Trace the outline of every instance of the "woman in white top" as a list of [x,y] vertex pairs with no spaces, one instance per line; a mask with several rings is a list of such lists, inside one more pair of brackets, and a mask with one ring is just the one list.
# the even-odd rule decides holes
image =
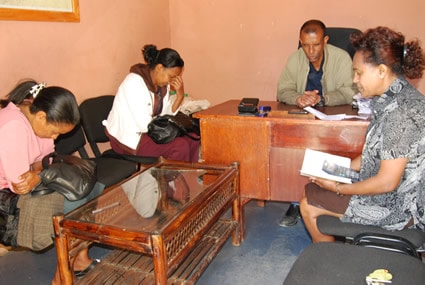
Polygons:
[[[184,97],[184,86],[182,76],[184,65],[184,61],[175,50],[168,48],[159,50],[153,45],[145,45],[142,51],[146,64],[139,63],[132,66],[129,73],[121,84],[115,97],[113,106],[107,119],[103,122],[106,132],[110,139],[112,149],[118,153],[145,156],[161,156],[170,159],[192,162],[197,162],[199,155],[199,141],[193,140],[186,136],[178,137],[168,144],[157,144],[147,135],[148,125],[155,116],[169,114],[173,115],[178,112]],[[170,90],[174,90],[176,94],[170,97]]]

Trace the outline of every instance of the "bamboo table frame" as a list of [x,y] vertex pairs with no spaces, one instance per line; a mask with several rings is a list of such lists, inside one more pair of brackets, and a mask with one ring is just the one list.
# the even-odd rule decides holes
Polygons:
[[[196,281],[231,235],[233,244],[237,246],[244,240],[244,227],[243,210],[239,193],[239,178],[238,163],[233,163],[228,166],[196,163],[192,164],[161,159],[159,163],[141,172],[122,183],[108,189],[100,196],[66,215],[57,215],[53,217],[59,270],[63,284],[90,284],[106,282],[115,283],[167,284],[167,282],[192,284]],[[201,187],[197,193],[188,194],[189,198],[183,199],[179,207],[169,207],[170,200],[162,187],[157,209],[152,217],[143,218],[139,213],[141,209],[123,195],[128,185],[135,185],[147,179],[137,181],[144,172],[158,170],[174,171],[178,175],[185,170],[203,171]],[[71,270],[71,260],[80,250],[93,242],[105,244],[116,248],[109,259],[105,258],[81,280],[75,280]],[[168,185],[168,175],[160,175],[159,185]],[[186,266],[184,270],[179,269],[182,265]],[[231,214],[227,213],[231,208]]]

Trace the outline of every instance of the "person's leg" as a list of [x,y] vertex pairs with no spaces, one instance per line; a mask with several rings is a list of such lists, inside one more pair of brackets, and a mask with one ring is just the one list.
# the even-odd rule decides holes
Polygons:
[[[64,212],[65,214],[74,209],[75,209],[90,200],[97,197],[104,191],[105,185],[97,181],[92,190],[88,196],[84,198],[77,201],[70,201],[65,198],[64,205]],[[78,253],[76,257],[71,260],[71,264],[74,271],[83,271],[87,269],[91,265],[93,261],[89,256],[88,252],[88,248],[84,248]],[[57,266],[57,268],[54,277],[52,281],[52,285],[61,284],[60,274]]]
[[189,147],[189,156],[190,162],[198,162],[200,158],[199,155],[200,145],[200,141],[194,140],[188,137],[186,137]]
[[2,256],[6,254],[11,250],[12,250],[12,247],[11,246],[7,246],[2,244],[0,244],[0,256]]
[[332,236],[322,234],[318,228],[317,223],[317,217],[324,215],[335,216],[333,217],[341,218],[348,206],[351,196],[349,195],[339,196],[334,193],[324,189],[313,183],[306,184],[304,194],[300,202],[300,211],[305,225],[312,238],[313,242],[332,242],[336,239]]
[[285,213],[283,217],[281,218],[279,222],[279,226],[286,227],[288,227],[296,225],[300,217],[299,206],[299,204],[297,203],[291,203],[288,209]]
[[[83,248],[75,257],[71,259],[71,266],[73,271],[83,271],[90,267],[93,262],[93,260],[89,257],[88,252],[88,248]],[[54,277],[52,281],[52,285],[57,285],[61,284],[61,281],[59,269],[57,266],[56,271]]]
[[313,242],[331,242],[335,241],[334,236],[325,235],[320,232],[317,226],[317,217],[321,215],[326,215],[338,217],[342,217],[342,214],[335,213],[324,209],[313,206],[309,204],[306,197],[303,197],[300,202],[300,209],[303,220],[306,227],[311,236]]
[[164,150],[163,150],[165,154],[164,157],[169,159],[183,161],[190,162],[191,158],[190,157],[190,146],[189,141],[188,143],[189,138],[183,137],[178,137],[173,140],[173,141],[169,143],[164,145]]
[[[183,161],[190,162],[193,158],[190,156],[196,156],[190,152],[192,151],[197,153],[199,150],[199,142],[195,141],[196,145],[194,147],[193,144],[194,144],[190,138],[186,137],[179,137],[175,138],[172,142],[165,144],[156,144],[148,135],[143,135],[138,147],[136,155],[145,156],[162,156],[167,159]],[[196,161],[198,160],[196,157]]]
[[116,152],[120,154],[129,154],[133,155],[153,157],[157,157],[161,156],[167,159],[169,159],[190,162],[197,162],[199,159],[199,149],[200,141],[193,140],[186,136],[179,137],[175,138],[172,142],[165,144],[158,144],[153,141],[146,133],[142,135],[136,150],[133,150],[125,146],[118,142],[115,138],[111,136],[106,132],[110,140],[110,144],[112,149]]

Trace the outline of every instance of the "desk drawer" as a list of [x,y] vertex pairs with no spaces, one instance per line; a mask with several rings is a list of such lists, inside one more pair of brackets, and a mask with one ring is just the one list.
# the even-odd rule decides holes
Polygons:
[[271,147],[299,148],[309,148],[326,152],[341,153],[361,153],[362,148],[364,143],[367,126],[366,122],[351,121],[341,122],[306,121],[302,124],[296,123],[298,121],[288,120],[285,122],[271,124]]

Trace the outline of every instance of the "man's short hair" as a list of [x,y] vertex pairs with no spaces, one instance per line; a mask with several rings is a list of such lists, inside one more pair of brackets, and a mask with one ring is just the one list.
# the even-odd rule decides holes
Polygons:
[[319,28],[322,31],[324,36],[326,35],[326,28],[325,24],[321,21],[319,20],[313,19],[307,21],[301,26],[300,31],[300,36],[302,32],[303,33],[309,34],[310,33],[317,33]]

